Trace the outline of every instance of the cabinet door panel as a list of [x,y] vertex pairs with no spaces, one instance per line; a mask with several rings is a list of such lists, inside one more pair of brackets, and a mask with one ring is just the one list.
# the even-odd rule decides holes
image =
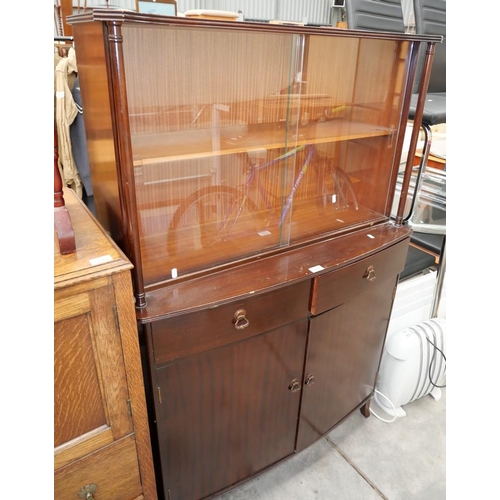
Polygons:
[[[63,292],[55,295],[54,350],[54,439],[55,454],[54,464],[57,469],[126,435],[133,432],[132,422],[128,410],[128,391],[119,330],[115,316],[115,299],[113,286],[109,285],[68,297]],[[73,307],[67,307],[70,301]]]
[[[56,355],[55,361],[54,384],[54,405],[55,413],[54,442],[56,447],[101,426],[106,424],[106,418],[99,388],[98,372],[94,361],[90,329],[86,315],[81,315],[76,317],[67,319],[54,324],[54,351]],[[67,361],[75,358],[79,361],[71,363]],[[65,421],[66,425],[60,425]]]
[[158,431],[164,486],[167,497],[173,500],[192,500],[205,497],[250,476],[261,469],[293,453],[301,391],[293,392],[288,388],[293,379],[301,379],[306,338],[307,324],[305,320],[249,339],[180,360],[156,371],[161,400],[157,407]]
[[303,386],[303,398],[296,451],[301,451],[325,433],[362,402],[373,391],[392,305],[393,292],[396,282],[395,278],[384,281],[367,292],[340,306],[310,320],[310,326],[307,359],[304,374],[305,382],[312,374],[315,383]]

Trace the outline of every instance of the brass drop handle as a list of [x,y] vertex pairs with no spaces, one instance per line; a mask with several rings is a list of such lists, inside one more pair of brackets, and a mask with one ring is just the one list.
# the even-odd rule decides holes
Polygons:
[[375,270],[373,265],[370,265],[366,270],[364,277],[369,281],[374,281],[376,278]]
[[296,392],[300,391],[301,387],[301,386],[300,382],[296,379],[293,379],[290,383],[289,387],[287,388],[292,392]]
[[97,489],[97,485],[92,483],[87,485],[80,490],[78,494],[78,498],[85,500],[94,500],[93,494],[94,494]]
[[307,386],[311,385],[315,383],[315,378],[313,374],[309,374],[306,378],[305,382],[303,383]]
[[249,326],[249,321],[246,317],[246,310],[242,309],[238,309],[234,314],[234,317],[232,321],[234,323],[236,330],[240,330],[244,329]]

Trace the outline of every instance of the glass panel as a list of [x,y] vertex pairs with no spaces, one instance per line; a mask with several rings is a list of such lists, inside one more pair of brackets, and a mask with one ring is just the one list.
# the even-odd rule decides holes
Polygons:
[[145,283],[149,284],[228,262],[288,244],[289,232],[287,217],[281,214],[286,201],[282,193],[291,191],[289,184],[296,160],[295,155],[287,155],[295,146],[295,132],[290,128],[295,122],[287,98],[280,99],[280,92],[287,91],[295,80],[302,55],[301,37],[288,34],[281,35],[214,30],[171,28],[136,28],[124,27],[124,51],[141,245]]
[[407,43],[383,40],[252,32],[232,30],[125,26],[123,41],[142,261],[145,286],[303,241],[388,219],[395,175],[394,156],[402,103]]
[[[391,204],[394,176],[398,166],[394,164],[398,128],[401,115],[405,68],[405,59],[409,44],[395,41],[315,36],[310,36],[306,42],[304,84],[302,90],[302,108],[308,124],[301,129],[300,141],[311,145],[314,149],[310,180],[316,187],[306,203],[309,209],[308,221],[297,220],[297,224],[293,224],[292,241],[310,238],[321,234],[388,219]],[[316,211],[312,211],[313,194],[316,196]]]

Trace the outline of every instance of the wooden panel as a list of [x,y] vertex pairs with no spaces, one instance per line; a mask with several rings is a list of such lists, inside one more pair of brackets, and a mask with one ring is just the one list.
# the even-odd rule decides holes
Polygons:
[[[57,467],[65,463],[71,457],[80,457],[110,441],[109,431],[117,439],[133,432],[132,422],[128,411],[128,392],[119,330],[115,316],[114,286],[109,285],[83,293],[56,300],[64,291],[57,292],[54,306],[55,318],[59,319],[54,326],[54,447],[58,448],[68,442],[64,449],[59,449],[57,453],[62,453],[57,462]],[[90,433],[94,434],[81,439],[76,438]],[[69,289],[80,288],[81,284]],[[107,434],[101,437],[100,433]]]
[[161,402],[157,406],[158,430],[165,496],[172,499],[193,500],[202,498],[252,475],[263,468],[293,453],[300,396],[300,392],[290,392],[289,386],[292,379],[300,379],[303,367],[307,322],[303,321],[255,337],[178,361],[157,371],[157,380],[161,393]]
[[[310,36],[308,40],[308,47],[306,71],[304,77],[308,94],[324,94],[331,95],[334,101],[340,103],[353,103],[353,91],[356,79],[356,67],[357,53],[359,49],[359,40],[351,40],[346,38]],[[336,54],[335,64],[325,64],[325,54]],[[331,85],[334,80],[336,85]]]
[[[252,102],[273,94],[289,85],[290,65],[294,58],[294,37],[288,33],[282,34],[244,33],[240,31],[227,30],[159,29],[141,24],[125,24],[123,28],[123,47],[127,84],[127,92],[131,118],[131,134],[183,128],[202,128],[211,127],[211,104],[231,104],[231,108],[222,113],[221,124],[249,122],[253,110],[232,105]],[[182,68],[182,71],[171,71],[172,68]],[[202,105],[208,105],[202,113]],[[222,80],[219,75],[226,75]]]
[[120,332],[130,400],[130,405],[133,421],[144,497],[150,500],[157,499],[155,476],[151,450],[151,441],[146,404],[144,383],[135,310],[132,288],[131,275],[128,271],[114,276],[115,297],[117,308],[117,315],[120,328]]
[[[446,170],[446,157],[433,156],[430,152],[427,161],[426,166],[434,168],[441,170]],[[420,165],[422,155],[421,152],[415,152],[415,158],[413,163],[414,167]]]
[[195,280],[177,281],[168,286],[155,289],[147,294],[147,307],[137,311],[138,318],[145,321],[172,314],[177,314],[182,311],[188,312],[229,301],[235,297],[248,297],[280,287],[285,283],[291,283],[309,278],[316,275],[311,269],[318,267],[325,273],[344,267],[350,262],[358,261],[393,245],[410,237],[412,230],[405,226],[397,228],[390,222],[367,229],[292,249],[269,258],[261,259],[220,272],[214,272]]
[[61,256],[56,245],[54,251],[54,461],[56,488],[56,498],[76,498],[80,488],[92,482],[98,483],[99,487],[93,498],[140,499],[157,500],[146,407],[130,270],[132,266],[112,240],[107,236],[88,210],[72,191],[68,190],[65,194],[75,231],[77,250],[74,254]]
[[[358,294],[363,293],[377,287],[377,284],[392,276],[399,274],[404,267],[409,243],[409,238],[385,250],[338,271],[319,276],[314,279],[310,310],[312,314],[318,314],[348,301]],[[375,279],[371,282],[368,278],[368,270],[369,266],[373,266]]]
[[111,429],[106,424],[85,434],[78,436],[74,439],[66,442],[59,446],[54,448],[54,470],[57,470],[66,465],[74,461],[92,453],[105,446],[111,444],[114,440]]
[[77,54],[82,101],[85,108],[85,124],[87,145],[92,174],[92,184],[96,209],[99,221],[117,242],[122,242],[121,217],[120,204],[118,198],[119,194],[117,167],[113,134],[113,114],[110,101],[110,95],[106,62],[106,43],[104,39],[104,27],[101,23],[73,24],[73,29]]
[[102,379],[102,393],[106,403],[106,414],[116,439],[134,431],[127,402],[129,398],[120,335],[115,314],[114,289],[111,285],[102,289],[93,291],[91,297],[93,316],[95,323],[95,347],[96,357],[99,361],[100,375]]
[[138,498],[142,493],[135,440],[131,437],[122,440],[55,472],[54,489],[54,499],[77,499],[79,491],[88,484],[97,484],[97,489],[94,495],[94,499],[117,500],[130,500]]
[[[83,298],[83,294],[90,292],[91,290],[100,289],[113,283],[112,277],[108,276],[97,277],[97,275],[90,281],[80,281],[81,276],[74,280],[70,278],[69,282],[64,284],[68,286],[58,287],[54,294],[54,296],[57,302],[54,306],[55,314],[65,315],[74,313],[70,306],[74,306],[77,310],[81,308],[83,313],[85,306],[90,309],[89,298]],[[79,305],[74,303],[75,299],[83,302]],[[77,298],[73,297],[82,293],[82,297]],[[77,283],[72,285],[71,283]]]
[[[208,157],[269,149],[281,148],[285,146],[288,138],[283,129],[272,125],[262,125],[253,130],[251,136],[244,141],[240,139],[238,144],[238,127],[227,127],[220,133],[224,134],[221,140],[220,149],[214,151],[211,144],[211,134],[206,131],[187,131],[159,134],[151,134],[135,137],[133,141],[134,153],[136,155],[135,166],[141,166],[155,164],[160,162],[194,158]],[[356,123],[340,120],[330,122],[315,124],[303,131],[295,145],[328,143],[363,138],[385,136],[389,135],[390,130],[362,123]]]
[[60,295],[57,295],[58,299],[54,303],[54,323],[74,316],[79,316],[90,311],[90,306],[88,296],[86,293],[81,293],[76,295],[71,295],[67,297],[59,299]]
[[81,315],[76,317],[55,323],[54,328],[54,447],[58,446],[107,423],[103,405],[98,373],[94,356],[91,334],[87,315]]
[[328,431],[373,392],[392,305],[392,294],[397,280],[393,277],[374,287],[349,302],[312,319],[309,335],[307,359],[304,374],[305,381],[312,374],[316,380],[313,384],[304,386],[297,444],[297,452],[302,450]]
[[73,33],[71,24],[68,24],[66,20],[67,17],[73,15],[73,4],[72,0],[59,0],[60,8],[60,13],[62,21],[63,27],[63,36],[72,36]]
[[[288,287],[254,297],[238,300],[226,305],[207,309],[187,315],[178,316],[165,320],[154,322],[152,326],[155,363],[164,363],[172,360],[253,336],[263,332],[306,317],[308,313],[307,306],[310,284],[309,280]],[[236,329],[234,321],[236,312],[243,309],[247,312],[245,316],[249,323],[247,327],[240,330]]]

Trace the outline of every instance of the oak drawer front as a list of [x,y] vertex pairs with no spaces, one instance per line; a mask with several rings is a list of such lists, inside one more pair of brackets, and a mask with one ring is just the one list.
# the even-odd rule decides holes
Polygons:
[[404,267],[409,243],[409,238],[345,268],[316,277],[313,281],[310,310],[313,315],[319,314],[348,301],[357,295],[367,291],[381,282],[400,273]]
[[81,489],[91,485],[97,486],[92,498],[111,500],[132,500],[138,498],[142,493],[135,438],[133,436],[129,436],[86,457],[56,471],[54,477],[54,498],[59,500],[68,499],[79,499],[78,495]]
[[216,307],[163,320],[153,322],[151,326],[155,363],[160,364],[259,334],[308,316],[308,300],[310,292],[310,281],[308,280],[254,297],[246,298]]

